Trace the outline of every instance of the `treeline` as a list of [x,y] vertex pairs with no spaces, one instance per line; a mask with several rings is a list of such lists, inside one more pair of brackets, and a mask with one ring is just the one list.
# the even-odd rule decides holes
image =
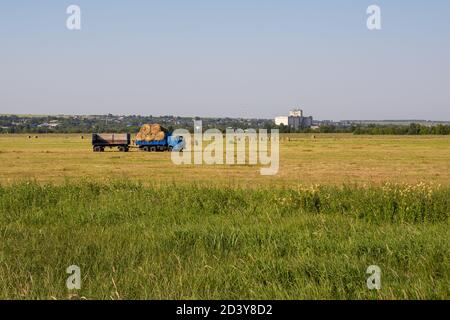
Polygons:
[[211,118],[164,116],[159,117],[149,116],[116,116],[112,115],[96,116],[29,116],[7,115],[0,115],[0,133],[23,134],[66,133],[98,133],[115,132],[117,133],[138,132],[142,125],[148,123],[158,123],[170,130],[181,128],[189,130],[193,133],[194,125],[194,120],[202,120],[203,130],[214,128],[218,129],[224,132],[228,128],[237,128],[246,129],[250,128],[259,129],[263,128],[270,129],[275,127],[270,119],[244,119],[222,118]]
[[359,135],[450,135],[450,125],[446,125],[426,126],[412,123],[408,126],[375,126],[371,125],[364,127],[359,127],[354,130],[353,133]]
[[356,129],[358,127],[354,126],[348,127],[349,126],[327,125],[322,125],[318,128],[305,128],[295,129],[288,126],[282,125],[278,126],[273,126],[273,128],[278,128],[280,131],[280,133],[353,133]]
[[37,134],[50,133],[99,133],[114,132],[118,133],[137,132],[144,123],[158,123],[171,130],[182,128],[193,132],[193,120],[202,120],[203,130],[214,128],[225,132],[227,128],[242,129],[279,129],[281,133],[351,133],[357,135],[450,135],[450,125],[442,124],[429,126],[413,123],[409,125],[359,124],[350,125],[328,124],[323,124],[318,128],[303,128],[296,130],[288,126],[276,126],[270,119],[249,119],[184,117],[164,116],[159,117],[147,116],[116,116],[112,115],[79,117],[75,116],[30,116],[0,115],[0,134],[9,133]]
[[444,125],[426,126],[413,123],[409,125],[377,125],[373,124],[369,125],[355,125],[349,126],[323,125],[316,129],[307,128],[298,130],[294,130],[286,126],[280,126],[280,132],[283,133],[351,133],[357,135],[450,135],[450,125]]

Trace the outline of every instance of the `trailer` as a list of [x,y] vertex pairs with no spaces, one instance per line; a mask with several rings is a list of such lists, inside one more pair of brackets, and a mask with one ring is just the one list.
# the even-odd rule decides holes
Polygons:
[[179,136],[175,136],[170,132],[165,134],[164,139],[160,140],[144,141],[146,140],[137,140],[136,145],[140,150],[148,152],[159,152],[170,151],[168,152],[176,151],[180,152],[184,150],[185,144],[183,137]]
[[105,148],[113,148],[117,147],[120,152],[128,152],[130,147],[131,142],[129,133],[123,134],[111,134],[92,134],[92,144],[94,152],[104,152]]

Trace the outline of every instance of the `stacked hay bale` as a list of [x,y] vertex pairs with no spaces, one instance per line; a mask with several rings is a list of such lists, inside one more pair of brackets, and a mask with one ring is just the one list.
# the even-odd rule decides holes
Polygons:
[[144,124],[141,128],[139,132],[136,136],[136,140],[139,141],[143,141],[143,140],[148,142],[153,141],[157,141],[162,140],[164,139],[166,135],[167,129],[158,124]]

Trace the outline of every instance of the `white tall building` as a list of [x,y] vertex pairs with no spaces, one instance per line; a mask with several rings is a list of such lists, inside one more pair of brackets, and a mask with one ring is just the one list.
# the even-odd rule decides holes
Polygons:
[[279,116],[275,118],[275,125],[279,126],[283,124],[283,125],[288,126],[289,120],[287,116]]
[[295,130],[307,128],[310,128],[313,124],[313,119],[311,116],[305,117],[303,114],[303,110],[302,110],[298,108],[294,109],[289,112],[289,116],[279,116],[275,118],[275,124],[278,126],[282,125],[282,124],[291,128]]
[[298,108],[291,110],[289,114],[289,116],[294,117],[303,117],[303,110],[302,110]]

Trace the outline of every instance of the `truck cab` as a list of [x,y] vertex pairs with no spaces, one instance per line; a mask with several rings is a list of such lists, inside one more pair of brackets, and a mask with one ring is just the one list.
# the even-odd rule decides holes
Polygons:
[[138,146],[140,150],[148,152],[181,151],[185,148],[185,143],[182,137],[178,136],[174,136],[171,132],[165,135],[164,139],[160,140],[147,141],[143,140],[136,140],[136,146]]

